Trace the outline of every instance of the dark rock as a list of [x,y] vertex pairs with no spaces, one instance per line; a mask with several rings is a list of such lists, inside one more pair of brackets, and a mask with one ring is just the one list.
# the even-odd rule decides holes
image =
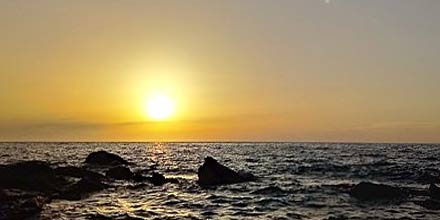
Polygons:
[[119,156],[115,154],[104,151],[98,151],[96,152],[90,153],[87,157],[85,161],[85,163],[90,164],[106,166],[112,165],[129,164],[128,162]]
[[50,194],[56,192],[65,184],[65,180],[57,177],[53,169],[46,162],[38,161],[26,161],[9,165],[5,165],[0,168],[0,188],[11,188],[41,192]]
[[64,191],[61,193],[56,198],[60,199],[73,200],[78,200],[82,199],[92,193],[100,191],[105,189],[109,187],[109,186],[95,179],[86,178],[82,178],[81,180],[70,186]]
[[109,169],[106,173],[106,177],[114,179],[125,180],[127,180],[132,179],[133,175],[133,174],[129,168],[121,166],[117,166],[119,167],[114,167]]
[[242,182],[251,181],[255,179],[254,175],[247,173],[239,173],[217,162],[214,158],[210,157],[206,157],[204,163],[198,170],[198,184],[202,186],[220,185],[225,184],[230,184]]
[[406,197],[407,197],[407,193],[401,189],[396,187],[380,184],[376,184],[368,182],[362,182],[352,188],[351,193],[352,196],[360,200],[368,201],[381,200],[391,200],[402,199]]
[[440,188],[434,184],[430,184],[429,190],[429,194],[432,199],[440,200]]
[[61,167],[55,168],[55,172],[57,175],[70,177],[83,178],[91,178],[99,180],[105,178],[103,175],[83,168],[71,166],[66,166],[68,167]]
[[19,190],[14,190],[11,189],[7,190],[0,190],[0,219],[20,220],[24,219],[35,218],[39,215],[44,205],[49,202],[49,199],[43,195],[38,193],[26,192]]
[[166,178],[161,174],[157,173],[153,173],[152,175],[153,176],[148,179],[153,185],[159,186],[168,183],[178,183],[178,180],[176,179],[170,178]]

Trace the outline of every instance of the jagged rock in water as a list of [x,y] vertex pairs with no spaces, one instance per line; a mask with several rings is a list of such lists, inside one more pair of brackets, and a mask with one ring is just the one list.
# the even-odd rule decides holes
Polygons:
[[217,162],[214,158],[210,157],[206,157],[204,163],[198,170],[198,184],[204,186],[228,184],[243,182],[250,181],[254,180],[255,178],[252,174],[241,172],[243,173],[239,173]]
[[96,151],[98,152],[93,152],[88,155],[85,161],[85,163],[89,164],[105,166],[113,165],[128,164],[129,164],[126,160],[119,156],[115,154],[107,152],[108,151]]
[[153,176],[147,179],[154,185],[158,186],[162,185],[166,183],[178,183],[177,179],[170,178],[166,178],[161,174],[157,173],[153,173],[152,175]]
[[26,161],[0,167],[0,188],[14,188],[18,189],[36,191],[50,194],[57,191],[65,184],[65,180],[57,177],[53,169],[49,165],[48,163],[41,161]]
[[26,192],[19,190],[10,190],[0,190],[0,219],[18,220],[27,219],[32,219],[37,217],[41,211],[44,205],[49,202],[49,198],[48,198],[41,194],[32,192]]
[[134,175],[129,168],[121,166],[117,166],[119,167],[114,167],[109,169],[106,173],[106,177],[114,179],[125,180],[127,180],[132,179],[132,178]]
[[407,197],[407,193],[401,189],[396,187],[391,186],[382,184],[378,184],[367,182],[361,182],[352,188],[351,193],[351,195],[357,199],[366,201],[383,200],[391,200],[402,199],[406,197]]
[[56,175],[71,177],[82,178],[86,178],[103,179],[105,178],[102,174],[91,171],[84,168],[76,167],[72,166],[68,166],[66,167],[59,167],[55,168],[55,171]]

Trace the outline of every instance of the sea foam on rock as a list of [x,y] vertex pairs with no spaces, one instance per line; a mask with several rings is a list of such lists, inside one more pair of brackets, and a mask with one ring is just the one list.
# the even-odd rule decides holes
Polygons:
[[198,170],[198,184],[202,186],[210,186],[217,185],[230,184],[249,181],[255,180],[255,176],[249,173],[245,172],[237,172],[217,162],[214,158],[210,157],[206,157],[204,163]]
[[357,199],[366,201],[383,200],[393,200],[402,199],[406,197],[407,197],[407,193],[403,190],[397,187],[381,184],[377,184],[369,182],[361,182],[352,188],[351,193],[351,195]]

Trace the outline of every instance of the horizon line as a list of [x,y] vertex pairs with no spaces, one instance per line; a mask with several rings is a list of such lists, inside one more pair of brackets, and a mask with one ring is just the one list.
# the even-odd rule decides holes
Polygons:
[[49,140],[45,141],[37,140],[16,141],[12,140],[10,141],[6,141],[0,140],[0,144],[7,143],[297,143],[320,144],[378,144],[418,144],[435,145],[439,145],[440,142],[390,142],[386,141],[382,142],[378,141],[365,141],[361,142],[353,141],[272,141],[238,140],[232,140],[228,141],[222,140],[214,141],[216,140],[202,141],[198,140],[190,141],[187,140],[183,141],[179,141],[175,140],[171,141],[163,141],[165,140],[157,141],[143,141],[139,140],[125,141],[127,140],[121,141],[101,141],[97,140],[89,141],[53,141]]

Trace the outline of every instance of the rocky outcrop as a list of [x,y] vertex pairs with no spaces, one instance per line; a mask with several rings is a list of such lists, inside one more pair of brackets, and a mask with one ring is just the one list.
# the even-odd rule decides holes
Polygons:
[[24,190],[41,192],[46,194],[50,194],[59,191],[66,182],[63,178],[57,177],[55,172],[49,165],[48,163],[40,161],[26,161],[8,165],[5,165],[0,168],[0,188],[12,188]]
[[249,173],[241,172],[239,173],[217,162],[214,158],[210,157],[206,157],[204,163],[198,170],[198,184],[202,186],[209,186],[226,184],[230,184],[242,182],[251,181],[255,179],[253,175]]
[[406,197],[407,197],[407,193],[403,190],[399,188],[387,185],[382,184],[378,184],[367,182],[361,182],[352,188],[351,193],[351,195],[357,199],[366,201],[383,200],[395,200],[402,199]]
[[128,161],[117,155],[106,151],[99,151],[91,153],[86,157],[85,163],[94,165],[107,166],[116,165],[129,164]]
[[134,175],[129,168],[121,166],[117,166],[119,167],[114,167],[109,169],[106,173],[106,177],[114,179],[123,180],[127,180],[132,179]]

